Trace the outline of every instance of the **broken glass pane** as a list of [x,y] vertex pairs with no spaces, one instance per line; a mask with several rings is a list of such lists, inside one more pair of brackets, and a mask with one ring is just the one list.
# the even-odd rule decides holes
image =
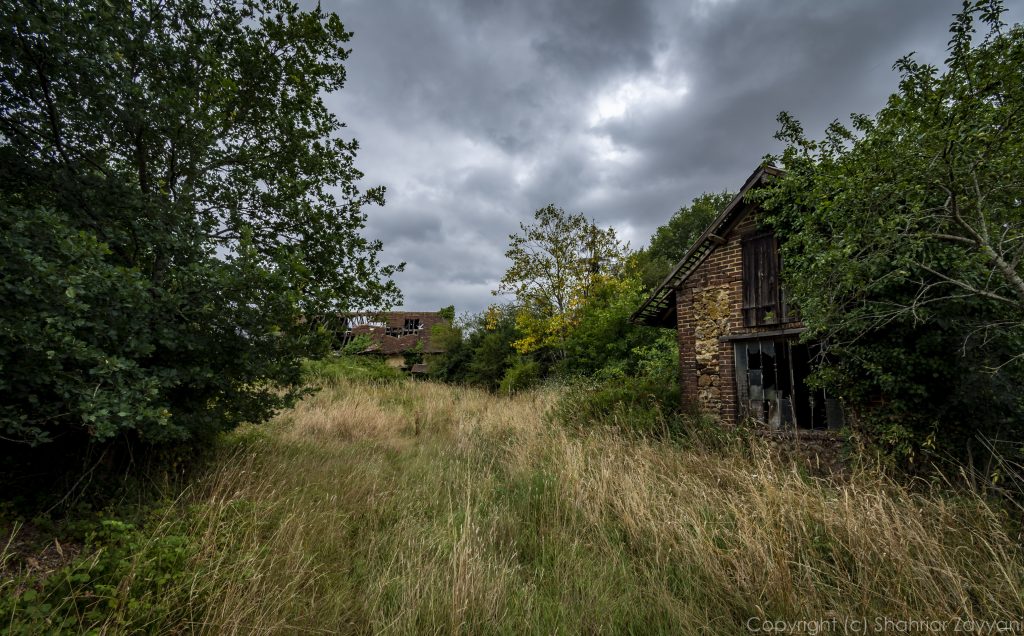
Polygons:
[[777,386],[777,374],[776,361],[774,354],[770,355],[763,349],[762,352],[762,361],[763,383],[766,387],[773,387]]
[[760,370],[750,369],[748,371],[749,397],[752,400],[764,400],[764,395],[762,383],[762,374]]
[[747,366],[751,369],[762,369],[762,363],[760,351],[756,343],[753,343],[747,347]]

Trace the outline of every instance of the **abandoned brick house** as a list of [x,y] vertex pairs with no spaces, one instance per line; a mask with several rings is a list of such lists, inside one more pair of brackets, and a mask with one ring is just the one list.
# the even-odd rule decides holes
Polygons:
[[680,375],[684,400],[728,424],[751,418],[771,428],[825,429],[841,426],[842,414],[837,401],[829,398],[823,390],[810,388],[806,383],[816,348],[798,341],[805,327],[787,307],[785,292],[780,283],[781,262],[776,237],[758,224],[758,207],[743,200],[750,190],[783,173],[774,167],[760,167],[747,180],[737,195],[696,241],[664,281],[633,315],[632,320],[639,324],[676,329],[680,352]]
[[358,354],[380,356],[388,365],[398,368],[403,368],[414,373],[423,373],[427,371],[431,356],[445,352],[433,336],[433,327],[447,321],[439,312],[383,312],[366,314],[349,314],[343,317],[344,324],[339,340],[339,346],[346,346],[360,336],[366,336],[370,344]]

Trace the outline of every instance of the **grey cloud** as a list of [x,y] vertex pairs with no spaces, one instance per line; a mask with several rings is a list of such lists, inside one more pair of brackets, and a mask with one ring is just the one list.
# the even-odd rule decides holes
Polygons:
[[[929,62],[942,63],[951,15],[960,8],[959,0],[869,0],[847,3],[801,0],[779,4],[750,0],[642,0],[531,0],[513,3],[494,0],[440,0],[426,4],[385,0],[345,0],[332,6],[354,35],[347,87],[327,101],[362,145],[357,164],[366,174],[364,185],[387,184],[388,206],[370,212],[369,235],[384,240],[386,260],[408,262],[407,271],[397,277],[409,309],[430,309],[454,303],[459,310],[479,310],[495,300],[488,293],[504,272],[507,237],[539,207],[551,202],[628,230],[641,242],[677,209],[702,192],[737,188],[765,153],[781,150],[772,138],[779,110],[790,110],[816,137],[829,121],[856,112],[877,112],[898,83],[892,62],[913,49]],[[599,99],[611,100],[611,111],[593,122]],[[661,87],[668,97],[651,102],[643,91]],[[1019,21],[1024,10],[1015,4],[1008,21]]]
[[655,27],[655,17],[651,2],[630,0],[592,0],[586,3],[575,0],[535,0],[531,2],[481,2],[466,0],[460,6],[467,27],[511,31],[526,39],[548,67],[579,79],[606,74],[610,69],[623,68],[640,69],[650,65],[651,57],[648,45]]
[[405,210],[400,216],[387,209],[386,213],[377,214],[372,217],[368,225],[371,231],[381,237],[387,239],[390,244],[403,239],[410,239],[418,241],[436,242],[441,239],[442,222],[438,211],[421,211],[413,213]]
[[539,30],[533,45],[546,61],[557,64],[571,72],[586,77],[595,77],[623,67],[638,70],[651,65],[651,53],[649,46],[654,31],[654,16],[648,3],[629,0],[601,0],[583,4],[570,0],[540,4],[548,10],[542,12],[547,28]]

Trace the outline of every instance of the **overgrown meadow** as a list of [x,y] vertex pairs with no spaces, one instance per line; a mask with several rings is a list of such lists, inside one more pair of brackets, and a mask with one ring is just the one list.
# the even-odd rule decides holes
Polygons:
[[683,433],[659,441],[630,431],[627,411],[586,425],[568,426],[552,414],[587,388],[546,387],[505,397],[474,389],[391,377],[387,371],[343,362],[313,369],[323,388],[263,428],[242,428],[223,438],[207,468],[185,487],[168,491],[162,504],[125,512],[124,505],[75,528],[57,528],[44,543],[31,543],[32,519],[5,528],[0,589],[0,626],[9,633],[606,633],[745,633],[760,621],[872,617],[939,620],[1010,620],[1024,615],[1024,566],[1017,529],[999,509],[974,496],[942,494],[920,485],[900,485],[875,468],[862,466],[840,480],[825,480],[783,463],[744,440]]

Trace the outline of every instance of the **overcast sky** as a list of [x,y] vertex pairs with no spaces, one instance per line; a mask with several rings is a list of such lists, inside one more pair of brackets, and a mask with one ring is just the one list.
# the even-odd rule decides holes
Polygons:
[[[944,59],[948,26],[960,0],[765,1],[761,0],[429,0],[322,0],[323,9],[335,10],[353,35],[346,87],[327,101],[361,145],[356,164],[366,175],[362,186],[386,185],[387,206],[369,209],[368,235],[384,241],[384,261],[408,263],[397,279],[408,310],[432,310],[453,303],[458,311],[478,311],[496,299],[489,294],[506,268],[507,236],[549,202],[612,226],[635,248],[643,246],[654,229],[701,192],[739,188],[765,154],[781,150],[773,139],[778,111],[791,111],[816,138],[828,122],[855,112],[876,113],[897,84],[893,61],[914,50],[922,60],[938,64]],[[1016,4],[1007,21],[1021,20],[1020,3]]]

